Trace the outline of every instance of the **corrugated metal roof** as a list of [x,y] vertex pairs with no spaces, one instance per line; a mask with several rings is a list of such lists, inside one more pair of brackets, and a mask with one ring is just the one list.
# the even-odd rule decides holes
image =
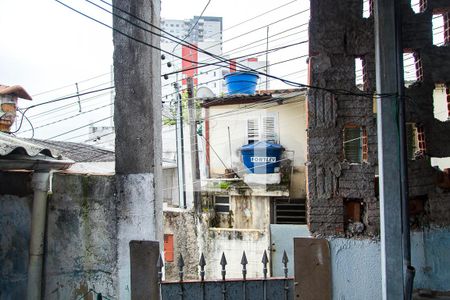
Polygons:
[[4,133],[0,132],[0,156],[6,156],[12,154],[21,154],[26,155],[32,157],[39,155],[37,154],[42,154],[49,157],[54,158],[61,158],[61,154],[56,151],[52,150],[42,145],[39,145],[29,141],[15,137],[11,135]]

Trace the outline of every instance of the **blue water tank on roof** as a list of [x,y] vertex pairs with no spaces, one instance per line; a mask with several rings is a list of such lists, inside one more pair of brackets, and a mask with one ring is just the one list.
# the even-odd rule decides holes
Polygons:
[[230,95],[241,94],[246,94],[251,95],[255,94],[257,82],[259,77],[256,73],[248,72],[233,72],[228,74],[224,77],[229,96]]
[[273,173],[275,172],[275,168],[279,167],[280,163],[281,155],[284,149],[280,144],[273,143],[266,141],[260,141],[255,143],[242,146],[241,151],[243,157],[243,161],[245,166],[249,172],[254,173],[260,174]]

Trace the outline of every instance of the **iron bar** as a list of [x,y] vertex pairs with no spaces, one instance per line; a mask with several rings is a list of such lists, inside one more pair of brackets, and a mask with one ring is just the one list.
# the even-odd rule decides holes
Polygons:
[[222,299],[225,300],[226,300],[226,291],[227,293],[225,279],[226,275],[226,271],[225,267],[227,264],[227,263],[224,252],[222,255],[221,259],[220,264],[222,267],[221,273],[222,275]]
[[206,263],[203,253],[202,252],[199,263],[200,269],[201,286],[202,292],[202,298],[200,299],[204,300],[205,298],[205,285],[204,280],[205,274],[205,270],[204,270]]
[[282,260],[282,262],[284,266],[283,268],[285,277],[284,282],[284,290],[285,300],[288,300],[289,289],[287,280],[288,274],[288,267],[287,265],[289,261],[286,251],[284,249]]
[[203,283],[205,275],[205,270],[204,270],[206,263],[204,256],[204,255],[202,252],[199,263],[200,269],[200,278]]
[[245,251],[243,251],[243,254],[241,260],[242,267],[243,283],[242,281],[243,287],[243,299],[246,300],[246,279],[247,271],[246,266],[248,263],[248,261],[246,257]]
[[179,271],[180,293],[179,291],[180,299],[183,300],[184,298],[184,294],[183,277],[184,273],[183,269],[185,264],[184,265],[184,260],[182,254],[180,253],[177,265],[178,265]]
[[162,292],[162,278],[163,274],[162,269],[164,266],[163,260],[160,252],[159,255],[156,266],[158,271],[158,280],[159,294],[161,298]]
[[262,257],[263,269],[264,280],[263,281],[263,299],[266,300],[267,298],[267,286],[266,282],[267,276],[267,270],[268,259],[266,250],[264,250],[263,257]]

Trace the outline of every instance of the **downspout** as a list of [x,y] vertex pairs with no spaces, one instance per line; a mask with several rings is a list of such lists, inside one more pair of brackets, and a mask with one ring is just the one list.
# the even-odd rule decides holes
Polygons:
[[41,298],[43,261],[44,247],[44,239],[46,218],[47,202],[47,197],[49,186],[50,170],[46,170],[44,171],[36,171],[33,173],[32,186],[34,193],[33,205],[31,223],[31,230],[29,254],[28,274],[27,291],[27,300],[40,300]]

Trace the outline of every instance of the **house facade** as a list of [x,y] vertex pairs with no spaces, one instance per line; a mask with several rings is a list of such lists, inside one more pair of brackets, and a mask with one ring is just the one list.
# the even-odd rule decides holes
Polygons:
[[[195,209],[190,212],[173,209],[173,218],[168,218],[169,211],[165,211],[165,235],[171,262],[166,263],[166,269],[173,269],[180,252],[186,260],[195,261],[202,252],[208,262],[205,268],[207,278],[220,278],[219,263],[223,252],[229,261],[235,261],[227,266],[227,274],[232,277],[239,277],[241,273],[239,262],[244,250],[248,259],[248,277],[262,276],[260,267],[262,255],[266,250],[272,262],[270,269],[273,276],[282,276],[281,256],[285,250],[292,255],[292,241],[285,235],[298,236],[310,236],[306,227],[305,205],[306,193],[306,123],[305,90],[281,90],[266,94],[246,95],[232,95],[201,99],[203,120],[198,140],[203,149],[199,149],[201,164],[206,169],[199,173],[207,175],[201,178],[200,200]],[[256,145],[266,142],[283,146],[281,156],[275,161],[276,165],[272,170],[256,171],[244,163],[244,157],[241,150],[243,146]],[[183,231],[192,221],[191,216],[195,220],[196,248],[182,244],[186,238],[190,239],[190,234]],[[196,268],[193,272],[193,279],[197,276]],[[259,159],[264,159],[267,153],[263,153]],[[171,279],[171,272],[167,272],[166,276]],[[174,272],[173,280],[178,275]]]

